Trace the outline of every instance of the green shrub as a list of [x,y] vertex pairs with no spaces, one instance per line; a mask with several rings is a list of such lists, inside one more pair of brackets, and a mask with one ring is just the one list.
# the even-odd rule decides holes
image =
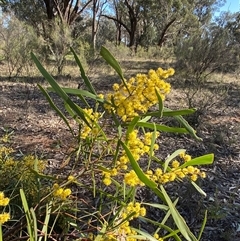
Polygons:
[[[75,231],[75,238],[93,240],[126,240],[130,241],[141,240],[200,240],[206,221],[206,215],[197,237],[192,233],[176,207],[178,199],[172,201],[165,189],[166,185],[171,182],[179,183],[189,180],[200,193],[205,194],[195,182],[198,178],[203,178],[207,175],[197,166],[213,163],[213,155],[209,154],[201,157],[193,158],[187,154],[185,149],[176,150],[162,161],[157,154],[159,136],[161,132],[172,132],[188,134],[199,140],[195,132],[184,119],[182,115],[194,113],[194,109],[171,110],[164,106],[165,96],[170,92],[171,86],[165,80],[174,74],[174,69],[164,70],[160,68],[156,70],[151,70],[146,74],[138,74],[127,81],[124,77],[120,65],[106,48],[102,47],[100,54],[117,73],[121,80],[121,84],[114,84],[112,93],[97,93],[85,73],[81,63],[72,48],[71,50],[80,69],[82,77],[88,90],[61,88],[51,75],[44,68],[34,55],[31,56],[39,69],[51,86],[46,90],[38,85],[52,107],[67,125],[75,141],[76,145],[69,157],[69,168],[60,176],[42,174],[41,169],[30,168],[31,172],[39,182],[48,191],[42,195],[42,189],[38,189],[41,198],[38,204],[33,207],[25,194],[25,190],[19,189],[26,220],[27,233],[30,240],[53,238],[57,239],[61,236],[66,236]],[[138,190],[147,189],[161,201],[153,204],[138,200]],[[182,128],[168,126],[153,122],[152,117],[161,119],[166,116],[174,118],[181,123]],[[47,91],[55,91],[63,101],[68,115],[64,114],[53,101]],[[156,221],[147,212],[149,207],[160,210],[162,214],[162,220]],[[76,103],[70,98],[70,94],[79,98],[81,105]],[[69,124],[69,118],[73,118],[78,127],[78,129]],[[149,225],[155,229],[146,230]]]
[[5,14],[1,17],[6,19],[4,20],[8,22],[3,22],[0,28],[0,35],[1,47],[0,45],[1,58],[7,67],[7,73],[6,73],[9,77],[18,76],[22,74],[25,70],[25,73],[31,73],[33,66],[30,57],[30,51],[38,51],[40,45],[41,39],[37,36],[32,27],[20,21],[13,16],[9,16]]
[[[172,237],[179,241],[183,237],[188,240],[197,240],[184,221],[166,192],[164,185],[169,182],[184,180],[190,180],[200,192],[204,193],[195,182],[199,177],[204,179],[205,175],[196,165],[209,164],[214,160],[212,154],[192,159],[183,149],[176,151],[165,160],[160,160],[154,153],[159,148],[156,142],[161,131],[181,133],[188,133],[197,139],[195,132],[182,117],[182,115],[193,113],[195,109],[173,111],[167,108],[163,104],[165,97],[170,91],[170,85],[165,80],[175,73],[173,69],[164,70],[160,68],[155,71],[150,69],[148,75],[140,74],[127,80],[124,77],[120,66],[108,50],[102,47],[100,55],[115,69],[123,83],[113,85],[113,92],[104,95],[98,94],[88,79],[76,54],[72,51],[81,71],[81,75],[89,91],[66,88],[61,88],[42,66],[33,54],[33,59],[41,72],[51,85],[50,91],[54,91],[62,98],[69,115],[79,124],[79,129],[76,134],[69,124],[68,119],[52,101],[46,90],[39,86],[51,105],[65,122],[78,142],[76,147],[75,166],[80,165],[82,169],[81,175],[75,175],[75,185],[86,188],[83,182],[84,173],[92,177],[92,187],[88,188],[93,191],[93,196],[100,194],[101,200],[108,200],[108,206],[101,202],[97,209],[99,226],[95,228],[96,240],[118,240],[121,235],[126,236],[128,240],[136,240],[137,238],[165,239]],[[151,189],[162,201],[162,205],[154,204],[139,203],[136,198],[136,191],[140,186],[145,186]],[[166,215],[162,222],[155,222],[149,218],[145,218],[147,205],[166,210]],[[172,116],[180,122],[183,128],[171,127],[151,122],[152,116],[161,118],[165,116]],[[141,229],[142,222],[138,221],[138,230],[131,226],[132,220],[140,218],[156,226],[156,232],[151,235]],[[68,94],[75,95],[82,100],[82,104],[85,108],[75,103],[69,98]],[[166,226],[165,222],[171,215],[177,228]],[[163,234],[160,229],[169,232],[160,238],[158,233]],[[97,181],[102,174],[102,184],[96,185]],[[88,215],[96,216],[89,211]],[[142,161],[146,164],[140,165]],[[199,239],[202,231],[200,230]]]
[[1,177],[0,190],[4,190],[7,195],[11,197],[12,200],[16,205],[19,204],[20,199],[19,196],[19,189],[22,188],[24,189],[29,202],[33,206],[37,204],[39,200],[39,192],[38,187],[39,189],[38,181],[34,172],[34,170],[37,172],[42,173],[46,167],[46,161],[40,160],[36,157],[32,155],[27,155],[17,159],[14,155],[15,150],[8,146],[8,138],[10,138],[6,135],[1,138],[0,147],[0,173]]

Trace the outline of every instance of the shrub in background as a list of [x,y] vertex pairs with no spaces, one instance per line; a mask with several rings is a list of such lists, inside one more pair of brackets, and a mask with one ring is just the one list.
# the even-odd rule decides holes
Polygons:
[[66,59],[65,58],[69,51],[69,48],[72,44],[73,40],[71,36],[71,32],[69,26],[65,25],[59,20],[60,21],[55,21],[50,24],[47,25],[45,36],[45,43],[47,47],[46,53],[49,59],[53,58],[52,59],[54,62],[57,70],[57,74],[62,74],[63,69],[64,65]]
[[11,15],[11,16],[5,14],[1,17],[0,36],[1,46],[0,44],[1,52],[1,58],[3,62],[7,64],[7,69],[9,78],[21,75],[25,70],[27,73],[31,73],[32,63],[30,57],[30,52],[34,51],[38,52],[39,46],[41,46],[41,38],[38,38],[32,27],[29,26]]

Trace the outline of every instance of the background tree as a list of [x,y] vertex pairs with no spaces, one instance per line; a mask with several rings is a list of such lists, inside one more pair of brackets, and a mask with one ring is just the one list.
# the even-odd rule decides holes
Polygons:
[[14,12],[16,16],[23,20],[32,22],[34,19],[37,22],[44,20],[42,18],[38,19],[39,16],[43,17],[43,13],[48,20],[52,20],[59,17],[62,22],[68,25],[74,24],[74,22],[81,14],[85,9],[93,0],[84,1],[76,0],[77,1],[67,0],[32,0],[5,0],[0,3],[4,10],[10,10]]
[[[217,63],[226,66],[226,64],[217,59],[219,55],[224,54],[223,50],[231,48],[231,60],[237,63],[238,55],[236,50],[239,46],[239,14],[232,16],[223,15],[218,18],[213,19],[214,12],[225,0],[172,0],[170,1],[158,0],[147,1],[143,0],[113,0],[109,1],[103,0],[68,1],[58,0],[1,0],[0,5],[4,12],[8,12],[27,25],[32,26],[37,35],[42,41],[41,54],[45,56],[46,60],[50,58],[55,61],[58,73],[61,73],[64,63],[65,57],[68,53],[69,46],[74,46],[77,52],[84,46],[90,46],[94,49],[108,42],[125,45],[137,51],[138,46],[144,47],[140,51],[148,51],[151,47],[155,48],[155,52],[163,52],[166,48],[172,57],[177,57],[177,66],[184,69],[183,63],[189,67],[194,74],[198,71],[198,75],[210,70],[217,69]],[[206,56],[202,56],[201,49],[206,46]],[[189,51],[192,47],[194,51]],[[206,66],[210,64],[210,69]]]
[[93,0],[92,3],[92,44],[94,51],[96,47],[96,42],[97,32],[99,28],[100,20],[101,15],[104,10],[104,6],[106,5],[107,1],[105,0],[104,1],[98,0]]
[[27,25],[25,22],[19,21],[14,15],[4,14],[0,16],[0,60],[4,61],[6,65],[9,78],[19,76],[23,70],[27,73],[30,73],[31,68],[30,67],[31,63],[30,54],[31,51],[39,51],[41,47],[42,43],[42,39],[38,37],[32,26]]
[[[218,71],[234,71],[239,65],[239,43],[234,40],[234,34],[234,30],[237,25],[237,19],[240,14],[235,14],[223,13],[217,20],[216,22],[212,22],[208,21],[208,25],[206,22],[204,28],[199,28],[190,34],[179,40],[175,48],[175,52],[177,59],[177,65],[182,73],[185,72],[185,78],[189,78],[193,81],[198,83],[204,81],[204,78],[211,73]],[[233,25],[233,28],[229,27]]]
[[127,32],[129,36],[128,43],[128,45],[131,49],[136,43],[136,34],[137,30],[138,22],[140,19],[140,15],[141,11],[140,10],[141,6],[137,0],[124,0],[122,1],[113,1],[115,12],[115,16],[113,15],[107,15],[103,14],[102,16],[103,16],[116,22],[117,29],[118,33],[118,41],[119,43],[119,37],[122,35],[119,35],[121,32],[121,27],[123,27]]
[[156,45],[160,47],[165,43],[172,45],[176,42],[179,35],[183,36],[192,29],[202,26],[207,22],[210,21],[214,10],[218,4],[223,1],[209,0],[200,1],[198,0],[175,0],[171,1],[155,0],[150,1],[136,0],[114,0],[110,3],[112,12],[102,15],[105,17],[114,21],[116,25],[117,39],[118,45],[122,40],[122,28],[128,33],[128,38],[127,42],[129,47],[135,46],[135,48],[139,45],[146,47],[150,45]]

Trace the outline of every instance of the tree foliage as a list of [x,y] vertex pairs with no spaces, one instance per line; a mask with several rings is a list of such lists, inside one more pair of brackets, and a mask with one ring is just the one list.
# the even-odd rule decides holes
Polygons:
[[206,76],[213,72],[220,71],[232,71],[236,70],[239,66],[239,39],[235,37],[239,31],[239,14],[222,13],[220,17],[215,22],[211,22],[204,27],[199,29],[188,36],[179,40],[175,48],[175,52],[177,59],[177,63],[178,67],[182,70],[187,70],[186,76],[193,79],[198,82],[203,81]]
[[[44,40],[45,56],[48,56],[50,52],[59,64],[58,68],[60,72],[65,56],[70,45],[76,46],[79,43],[86,43],[94,49],[108,42],[114,42],[118,46],[121,44],[127,46],[136,53],[139,48],[142,51],[148,51],[150,47],[154,47],[158,49],[171,49],[170,53],[175,52],[179,67],[184,68],[189,68],[198,80],[203,73],[226,69],[233,70],[238,67],[239,57],[238,53],[240,34],[239,13],[232,15],[228,13],[223,14],[213,20],[214,13],[218,7],[226,1],[224,0],[154,0],[150,1],[140,0],[79,0],[75,1],[65,0],[2,0],[0,2],[3,12],[8,12],[16,17],[19,21],[23,21],[28,25],[32,26],[37,35]],[[220,56],[226,56],[224,59]]]
[[12,10],[19,17],[24,20],[29,21],[41,22],[46,18],[49,20],[56,19],[54,18],[59,17],[63,23],[70,25],[74,23],[74,22],[81,14],[85,9],[93,0],[84,1],[76,0],[77,1],[67,0],[61,0],[59,1],[53,0],[5,0],[1,2],[1,5],[5,11],[8,10]]

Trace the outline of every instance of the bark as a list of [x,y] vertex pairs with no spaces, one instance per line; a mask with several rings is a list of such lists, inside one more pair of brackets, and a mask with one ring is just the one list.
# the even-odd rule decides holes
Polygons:
[[52,0],[44,0],[45,5],[46,7],[46,11],[48,19],[51,20],[54,18],[54,10],[53,12],[54,8],[54,5]]
[[172,24],[176,21],[176,18],[173,18],[165,27],[162,32],[159,39],[158,44],[159,47],[162,47],[163,44],[166,40],[166,35],[167,31]]
[[130,25],[130,27],[128,27],[126,23],[124,23],[120,17],[116,17],[105,15],[101,15],[103,16],[114,21],[115,21],[117,27],[118,35],[119,38],[119,34],[121,34],[121,27],[124,27],[127,32],[128,32],[129,36],[129,41],[128,45],[131,49],[135,44],[135,40],[137,27],[138,22],[139,8],[136,9],[133,4],[131,6],[127,0],[125,0],[124,3],[128,10],[128,14]]
[[129,47],[133,47],[135,43],[135,38],[137,27],[138,19],[137,21],[139,11],[137,10],[139,9],[134,9],[134,5],[132,4],[131,6],[128,1],[129,0],[125,0],[124,3],[127,6],[129,15],[130,24],[129,41]]
[[61,21],[67,23],[65,24],[69,25],[73,24],[75,20],[79,17],[84,10],[93,0],[90,0],[86,3],[80,8],[80,6],[81,2],[78,0],[64,0],[60,1],[54,0],[44,0],[45,5],[46,9],[47,16],[49,20],[51,20],[55,18],[57,15],[61,20]]

